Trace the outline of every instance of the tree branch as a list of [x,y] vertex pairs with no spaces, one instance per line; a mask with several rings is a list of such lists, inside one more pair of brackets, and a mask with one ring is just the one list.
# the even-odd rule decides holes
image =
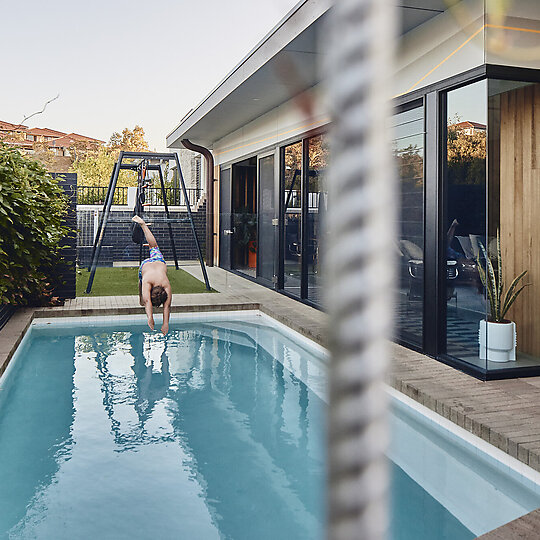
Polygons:
[[28,116],[25,116],[21,122],[16,128],[16,129],[22,127],[24,123],[25,122],[29,119],[35,116],[44,112],[48,105],[49,104],[59,98],[60,94],[58,94],[53,98],[51,99],[46,102],[41,110],[34,113]]

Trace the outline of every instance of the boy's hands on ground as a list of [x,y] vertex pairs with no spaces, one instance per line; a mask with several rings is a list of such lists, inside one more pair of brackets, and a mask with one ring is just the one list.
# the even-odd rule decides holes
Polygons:
[[155,326],[153,317],[149,317],[148,320],[148,325],[152,331],[153,329],[154,331],[154,326]]

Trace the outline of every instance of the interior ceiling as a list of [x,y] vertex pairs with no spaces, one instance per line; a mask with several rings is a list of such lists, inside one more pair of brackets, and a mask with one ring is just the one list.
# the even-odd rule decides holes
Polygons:
[[[185,120],[186,130],[179,134],[171,146],[181,148],[180,139],[185,138],[204,146],[211,146],[216,141],[292,98],[300,92],[317,84],[321,79],[321,65],[326,41],[322,39],[325,35],[328,14],[325,14],[308,27],[278,53],[264,64],[190,127],[189,117]],[[444,11],[446,5],[445,0],[404,0],[398,4],[400,20],[400,35],[404,34]]]

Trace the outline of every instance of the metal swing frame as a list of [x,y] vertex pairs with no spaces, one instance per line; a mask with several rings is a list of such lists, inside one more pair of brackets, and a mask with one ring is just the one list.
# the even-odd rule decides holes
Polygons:
[[[180,183],[186,206],[188,217],[186,221],[190,223],[205,284],[207,290],[211,290],[209,281],[193,219],[192,213],[179,160],[177,153],[157,153],[121,151],[113,169],[109,183],[103,209],[94,242],[90,264],[88,268],[90,274],[86,290],[87,294],[91,292],[103,241],[106,226],[109,220],[109,216],[120,171],[124,170],[139,171],[146,161],[146,170],[154,170],[159,172],[160,184],[166,216],[166,221],[170,237],[176,269],[179,268],[178,261],[172,228],[172,223],[185,220],[175,220],[170,218],[166,195],[163,175],[160,164],[151,164],[150,161],[172,161],[176,163]],[[140,203],[140,198],[143,192],[142,184],[146,181],[144,173],[139,175],[136,208]],[[134,160],[132,159],[142,160],[137,163],[124,163],[124,160]]]

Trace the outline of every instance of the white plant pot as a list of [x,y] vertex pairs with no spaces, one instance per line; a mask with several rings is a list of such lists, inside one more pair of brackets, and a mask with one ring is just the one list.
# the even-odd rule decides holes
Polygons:
[[506,362],[515,361],[516,339],[516,326],[514,322],[500,323],[489,322],[481,319],[479,329],[480,359],[487,360],[493,362]]

